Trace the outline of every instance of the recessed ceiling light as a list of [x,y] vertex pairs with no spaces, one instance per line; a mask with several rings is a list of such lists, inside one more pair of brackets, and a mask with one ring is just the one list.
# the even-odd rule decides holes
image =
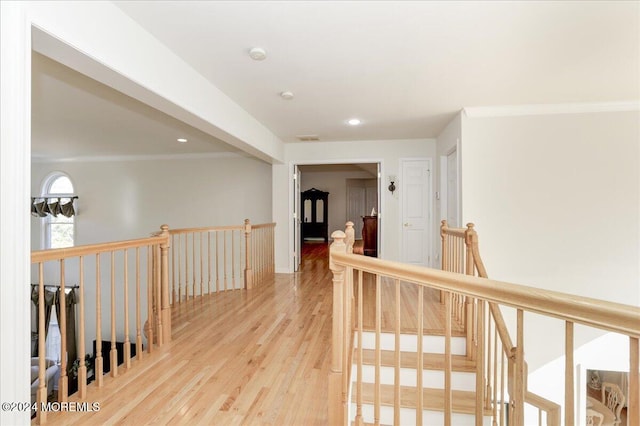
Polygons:
[[352,126],[356,126],[360,124],[361,124],[361,120],[356,118],[353,118],[348,120],[348,124]]
[[266,51],[262,48],[258,47],[254,47],[249,50],[249,56],[253,59],[257,61],[261,61],[265,59],[266,59]]
[[294,95],[291,91],[285,91],[280,93],[280,97],[285,100],[289,100],[293,99]]
[[177,141],[181,143],[186,143],[187,141],[187,139],[183,138],[178,138]]

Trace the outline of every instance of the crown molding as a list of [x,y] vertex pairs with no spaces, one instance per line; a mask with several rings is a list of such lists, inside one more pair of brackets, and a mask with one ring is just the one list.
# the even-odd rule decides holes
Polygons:
[[178,154],[164,154],[142,155],[125,155],[103,156],[82,156],[72,157],[50,158],[32,156],[32,163],[58,163],[81,162],[112,162],[135,161],[179,160],[201,159],[208,158],[233,158],[250,157],[241,153],[229,152],[215,152],[213,153],[200,153]]
[[494,117],[538,115],[572,114],[604,112],[619,112],[636,111],[640,110],[640,100],[626,101],[594,103],[544,104],[516,105],[473,107],[466,107],[462,110],[467,117],[471,118]]

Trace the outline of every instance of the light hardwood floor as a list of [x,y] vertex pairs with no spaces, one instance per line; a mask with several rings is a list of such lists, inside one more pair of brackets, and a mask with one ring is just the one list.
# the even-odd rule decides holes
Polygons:
[[[182,303],[173,309],[173,341],[168,345],[147,354],[128,371],[121,370],[116,380],[105,375],[104,387],[98,389],[93,382],[89,385],[86,402],[100,402],[100,411],[91,413],[49,413],[48,424],[131,424],[247,425],[258,424],[287,425],[327,425],[327,396],[330,350],[332,299],[331,278],[325,244],[305,244],[304,260],[299,274],[277,274],[272,282],[250,291],[231,291]],[[431,324],[437,324],[441,317],[441,306],[432,293],[429,298]],[[413,299],[407,295],[407,305]]]

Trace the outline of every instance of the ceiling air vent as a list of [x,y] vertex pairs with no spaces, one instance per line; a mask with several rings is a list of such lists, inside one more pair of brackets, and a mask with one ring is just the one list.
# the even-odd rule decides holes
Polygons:
[[314,141],[319,141],[319,139],[318,135],[312,135],[314,134],[310,135],[297,135],[298,140],[303,142]]

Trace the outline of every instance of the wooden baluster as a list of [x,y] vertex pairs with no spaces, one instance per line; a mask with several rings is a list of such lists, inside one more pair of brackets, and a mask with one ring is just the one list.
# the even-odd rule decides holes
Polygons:
[[451,426],[452,408],[451,369],[452,371],[451,346],[451,330],[452,326],[451,319],[451,293],[447,291],[445,294],[445,353],[444,358],[445,362],[444,381],[445,384],[444,389],[444,422],[445,426]]
[[141,324],[141,314],[140,310],[141,306],[140,279],[141,272],[140,263],[140,248],[136,246],[136,359],[140,361],[143,357],[142,345]]
[[66,307],[65,276],[65,263],[64,259],[59,260],[60,270],[59,306],[59,312],[60,314],[58,319],[61,337],[60,369],[60,373],[58,391],[58,402],[66,402],[68,398],[68,382],[67,369],[68,361],[67,340]]
[[476,378],[476,426],[482,426],[482,421],[484,413],[485,401],[485,383],[486,375],[484,369],[485,365],[484,363],[486,355],[485,354],[485,310],[486,302],[483,300],[476,300],[477,308],[477,322],[476,327],[477,331],[476,354],[477,363],[476,366],[477,371]]
[[103,383],[103,368],[102,345],[102,341],[101,330],[102,326],[101,319],[101,281],[100,258],[100,254],[96,254],[96,353],[94,368],[94,375],[98,387],[102,387]]
[[375,279],[375,289],[376,293],[375,306],[375,358],[374,407],[374,423],[378,426],[380,423],[381,399],[381,382],[380,378],[381,358],[381,316],[382,312],[381,295],[381,279],[380,275],[376,274]]
[[192,275],[192,297],[195,301],[196,293],[196,245],[195,247],[196,233],[194,232],[191,233],[192,241],[192,271],[191,269]]
[[[161,289],[161,249],[159,245],[155,245],[154,250],[153,265],[154,271],[153,292],[154,310],[156,317],[157,323],[156,340],[159,347],[161,347],[164,343],[164,326],[163,322],[164,318],[163,313]],[[191,298],[195,301],[195,293]],[[195,256],[195,252],[191,255]]]
[[[329,376],[329,399],[328,403],[329,411],[329,424],[333,425],[344,424],[347,420],[347,407],[342,405],[342,374],[344,374],[342,362],[342,342],[343,320],[342,316],[343,312],[342,306],[343,302],[341,289],[345,284],[345,267],[335,264],[330,255],[330,268],[333,274],[333,301],[332,334],[331,369]],[[330,253],[334,253],[338,252],[342,253],[346,252],[346,245],[344,244],[345,234],[341,231],[336,231],[332,233],[333,242],[330,247]]]
[[178,300],[181,304],[182,300],[182,276],[181,247],[181,234],[176,234],[178,235],[177,242],[178,243],[176,248],[175,249],[178,253]]
[[640,348],[639,339],[634,337],[629,337],[629,351],[630,361],[629,384],[629,400],[627,404],[627,425],[636,425],[640,424]]
[[171,265],[172,277],[172,303],[173,305],[176,301],[176,280],[175,259],[175,235],[176,234],[172,235],[171,254],[172,261]]
[[501,405],[500,410],[500,426],[505,426],[505,419],[506,421],[505,412],[505,365],[507,362],[504,350],[504,347],[501,353],[501,371],[500,376],[501,374],[500,387],[500,401]]
[[[152,353],[153,349],[154,339],[155,318],[153,298],[153,282],[154,278],[153,259],[152,260],[154,247],[152,244],[147,247],[147,314],[148,318],[147,323],[147,333],[148,353]],[[189,287],[185,283],[185,289]],[[185,243],[185,249],[186,247],[186,241]],[[186,289],[185,292],[185,298],[186,294]]]
[[513,423],[509,424],[524,424],[524,413],[525,381],[524,350],[524,332],[523,327],[524,313],[522,309],[517,309],[517,344],[515,354],[516,355],[514,369],[515,367],[515,375],[514,394],[512,397],[512,401],[514,405],[513,410]]
[[252,268],[254,272],[254,278],[256,286],[260,285],[259,269],[258,254],[258,247],[259,241],[257,233],[257,229],[256,231],[255,238],[252,238]]
[[[493,370],[493,379],[491,388],[492,392],[492,399],[493,403],[492,410],[492,421],[495,426],[497,419],[497,403],[498,376],[497,372],[498,368],[498,350],[501,349],[498,345],[498,338],[497,329],[494,323],[493,329],[494,333]],[[489,319],[491,316],[489,313]]]
[[47,411],[40,409],[42,403],[47,402],[47,386],[45,378],[46,368],[45,360],[46,358],[45,325],[45,300],[44,293],[45,289],[44,284],[44,267],[43,262],[38,262],[38,273],[39,277],[38,284],[38,361],[39,372],[38,375],[39,380],[36,400],[38,405],[37,416],[37,421],[40,425],[46,423],[47,417]]
[[400,391],[400,371],[401,355],[400,350],[401,316],[401,300],[400,295],[401,293],[400,280],[396,279],[394,282],[395,286],[395,297],[396,301],[395,312],[395,346],[394,350],[395,354],[394,361],[395,359],[394,384],[394,424],[398,425],[401,424],[400,419],[401,398]]
[[203,236],[202,232],[199,233],[200,249],[199,253],[200,265],[200,292],[201,300],[202,302],[202,297],[204,294],[204,285],[203,278],[204,274],[203,269],[203,254],[204,250],[203,245]]
[[350,311],[351,303],[350,304],[351,296],[349,290],[353,288],[353,267],[346,267],[345,274],[345,285],[342,286],[342,297],[343,303],[342,305],[343,311],[342,315],[343,319],[343,327],[342,336],[343,340],[342,345],[342,358],[343,356],[342,364],[344,369],[342,376],[342,390],[341,394],[343,407],[347,407],[351,402],[347,400],[350,392],[348,392],[350,377],[349,373],[350,369],[348,368],[349,364],[351,344],[350,340],[352,335],[351,332],[351,315]]
[[85,352],[85,320],[84,275],[84,256],[80,255],[79,258],[79,298],[78,302],[79,306],[79,317],[78,332],[79,336],[77,339],[79,347],[79,356],[80,361],[77,378],[79,399],[83,399],[86,397],[87,377],[87,369],[84,356]]
[[129,297],[128,274],[128,249],[124,249],[124,345],[123,349],[124,355],[124,369],[131,369],[131,351],[130,347],[129,326]]
[[232,284],[232,288],[236,290],[236,285],[235,272],[236,268],[235,257],[235,243],[234,230],[232,230],[231,233],[231,238],[232,246],[231,250],[232,258],[231,264]]
[[161,322],[159,329],[161,332],[161,344],[165,344],[171,341],[171,310],[169,300],[168,258],[169,242],[169,229],[168,225],[164,224],[161,227],[161,236],[165,237],[165,241],[161,242],[158,248],[159,252],[159,261],[158,272],[160,276],[159,287],[159,303],[161,310]]
[[216,265],[216,292],[220,291],[219,270],[219,249],[218,236],[219,232],[215,230],[215,237],[216,257],[215,263]]
[[208,294],[210,295],[212,294],[211,287],[212,266],[211,249],[211,231],[207,232],[207,251],[208,263],[207,261],[208,269]]
[[118,373],[117,353],[116,340],[116,306],[115,277],[115,251],[111,251],[111,339],[110,362],[110,372],[112,377],[117,377]]
[[[484,315],[483,313],[482,318],[483,328],[484,332],[480,336],[486,335],[486,344],[484,348],[486,363],[485,373],[483,378],[485,386],[484,401],[484,407],[490,410],[491,394],[491,389],[490,380],[492,373],[492,337],[491,330],[490,315]],[[484,312],[486,306],[486,302],[482,302],[483,310]],[[484,340],[484,336],[480,338]]]
[[189,268],[188,264],[189,252],[188,237],[188,233],[185,233],[185,251],[184,255],[185,259],[184,267],[185,271],[185,300],[186,302],[189,298]]
[[565,323],[565,425],[571,425],[575,424],[574,401],[574,323],[567,321]]
[[418,284],[418,307],[417,312],[418,316],[417,331],[417,366],[416,364],[417,378],[416,384],[417,386],[416,425],[422,426],[423,422],[422,418],[423,416],[423,397],[424,399],[423,390],[424,389],[423,382],[423,374],[424,362],[423,357],[424,353],[423,346],[424,318],[424,287]]
[[224,285],[224,289],[225,293],[228,289],[227,270],[227,232],[225,229],[223,232],[223,269]]
[[248,219],[244,219],[244,254],[245,258],[244,267],[244,287],[248,290],[253,289],[253,271],[251,268],[251,223]]
[[363,378],[362,374],[363,356],[363,341],[362,343],[363,335],[363,274],[362,270],[358,270],[358,305],[357,310],[358,314],[358,344],[357,367],[357,371],[356,412],[356,418],[355,420],[356,426],[363,426],[362,407],[362,384]]

